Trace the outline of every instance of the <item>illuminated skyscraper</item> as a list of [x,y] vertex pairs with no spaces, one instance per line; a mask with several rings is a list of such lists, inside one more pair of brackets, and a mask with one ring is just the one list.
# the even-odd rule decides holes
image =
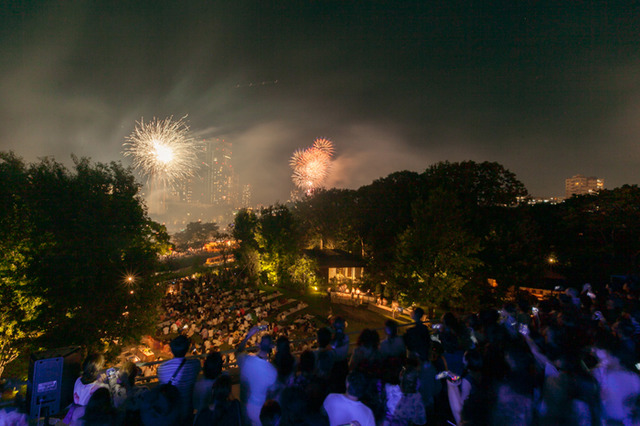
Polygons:
[[206,165],[207,165],[205,181],[205,202],[216,205],[225,205],[233,203],[233,185],[234,171],[231,163],[232,155],[232,144],[220,139],[216,139],[208,142],[206,149]]
[[251,185],[247,184],[242,186],[242,194],[241,205],[243,208],[247,208],[251,206]]
[[603,189],[604,189],[604,180],[593,177],[586,177],[582,175],[576,175],[565,180],[565,196],[567,199],[574,195],[582,195],[595,193]]

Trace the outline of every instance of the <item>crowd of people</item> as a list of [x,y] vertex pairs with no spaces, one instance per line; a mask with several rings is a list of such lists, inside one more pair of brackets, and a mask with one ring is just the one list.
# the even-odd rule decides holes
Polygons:
[[[217,284],[214,276],[201,275],[195,278],[184,278],[173,283],[163,300],[161,318],[157,335],[160,340],[165,340],[177,334],[184,334],[194,342],[190,352],[195,355],[205,355],[212,351],[222,351],[236,346],[252,325],[264,326],[273,333],[288,335],[292,340],[309,335],[309,331],[315,329],[315,318],[308,314],[293,318],[285,323],[283,315],[289,312],[302,310],[307,305],[297,300],[284,298],[279,292],[265,293],[253,288],[226,288]],[[236,361],[232,353],[226,360],[229,364]],[[255,338],[251,343],[256,344]]]
[[[595,292],[588,285],[580,292],[572,289],[532,306],[523,299],[466,316],[447,313],[436,323],[427,326],[422,308],[413,309],[413,323],[403,329],[391,318],[384,325],[384,340],[375,329],[363,329],[352,347],[342,318],[334,318],[331,327],[317,327],[314,348],[295,353],[287,336],[260,324],[249,327],[234,348],[240,372],[236,375],[224,370],[221,352],[212,350],[201,365],[200,359],[187,357],[193,344],[186,332],[171,340],[172,358],[158,367],[158,384],[149,390],[136,387],[136,366],[125,364],[117,374],[104,374],[101,355],[90,355],[84,362],[82,375],[75,384],[74,403],[65,421],[73,425],[317,425],[394,425],[640,425],[640,378],[638,371],[640,332],[640,292],[632,284]],[[232,394],[232,382],[239,377],[240,392],[237,400]],[[257,344],[257,352],[246,352],[252,341]]]

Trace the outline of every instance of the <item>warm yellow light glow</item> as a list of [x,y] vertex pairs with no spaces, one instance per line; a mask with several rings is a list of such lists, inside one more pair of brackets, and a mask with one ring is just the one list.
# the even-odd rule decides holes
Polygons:
[[170,147],[158,140],[153,140],[153,146],[154,150],[153,154],[157,160],[159,162],[163,164],[169,164],[173,159],[174,155],[173,151]]

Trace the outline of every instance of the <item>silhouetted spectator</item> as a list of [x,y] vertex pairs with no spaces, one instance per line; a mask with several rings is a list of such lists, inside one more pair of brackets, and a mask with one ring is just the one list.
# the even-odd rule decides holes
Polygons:
[[427,359],[429,352],[430,354],[431,341],[429,329],[422,321],[424,314],[424,310],[418,306],[412,313],[412,319],[416,322],[414,326],[408,329],[404,335],[404,341],[408,351],[416,353],[420,359]]
[[390,319],[385,322],[385,331],[388,337],[380,343],[380,353],[383,359],[390,358],[404,358],[406,354],[406,348],[403,337],[397,335],[398,331],[398,323],[395,321]]
[[203,367],[203,377],[198,380],[195,384],[193,394],[193,406],[195,410],[199,410],[208,404],[211,397],[212,388],[215,381],[222,371],[223,361],[221,354],[217,351],[213,351],[205,359]]
[[331,345],[331,333],[329,329],[325,327],[317,329],[317,339],[318,349],[313,352],[316,358],[316,374],[320,377],[328,380],[336,360],[336,355]]
[[86,407],[85,412],[79,423],[85,426],[115,426],[117,422],[116,410],[113,406],[109,389],[105,388],[98,388],[91,396]]
[[194,426],[206,426],[210,425],[223,426],[239,426],[243,424],[243,415],[241,405],[239,401],[235,399],[231,399],[231,378],[226,374],[221,374],[215,381],[208,404],[197,414],[194,424]]
[[261,426],[278,426],[280,422],[281,414],[281,408],[278,402],[274,400],[267,400],[261,409],[260,414],[260,418]]
[[173,384],[178,390],[182,400],[181,404],[183,421],[191,423],[193,414],[193,391],[196,380],[201,368],[200,361],[194,358],[188,360],[186,357],[191,344],[188,338],[181,334],[170,342],[170,347],[174,358],[163,363],[158,368],[158,380],[160,384]]
[[164,384],[159,384],[144,395],[141,405],[140,416],[143,426],[180,426],[186,424],[183,414],[182,399],[180,392],[176,386],[166,383]]
[[391,393],[387,392],[387,402],[386,406],[387,410],[386,417],[384,423],[385,426],[396,426],[421,425],[426,424],[426,417],[425,408],[420,395],[417,391],[418,373],[415,368],[407,368],[402,371],[400,379],[399,393]]
[[369,329],[363,329],[358,339],[357,345],[352,354],[349,364],[350,370],[359,370],[365,372],[371,376],[379,376],[381,367],[382,358],[378,349],[379,343],[379,336],[376,331]]

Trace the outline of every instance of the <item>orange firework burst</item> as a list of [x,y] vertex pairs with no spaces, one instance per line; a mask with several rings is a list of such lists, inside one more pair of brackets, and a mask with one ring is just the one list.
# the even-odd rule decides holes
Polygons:
[[303,189],[306,193],[310,193],[321,187],[328,174],[330,167],[334,149],[331,141],[323,138],[317,138],[311,147],[303,150],[297,150],[293,155],[289,163],[293,169],[292,179],[294,183],[298,188]]

